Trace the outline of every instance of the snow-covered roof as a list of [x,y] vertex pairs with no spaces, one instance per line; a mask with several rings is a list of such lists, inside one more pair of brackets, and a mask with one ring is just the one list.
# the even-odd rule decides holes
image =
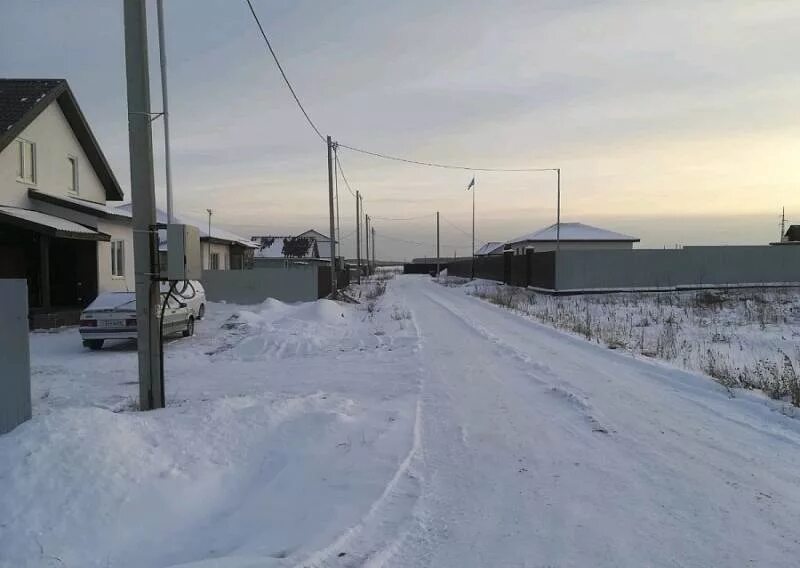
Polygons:
[[[210,237],[216,239],[238,244],[250,248],[257,248],[259,245],[251,240],[229,231],[213,226],[213,218]],[[200,239],[208,239],[209,237],[207,220],[203,221],[180,215],[173,214],[173,222],[175,223],[192,225],[198,228]],[[156,208],[156,223],[165,224],[169,221],[166,211]],[[128,203],[114,209],[132,212],[132,204]]]
[[305,237],[314,238],[319,243],[331,240],[327,235],[321,233],[313,229],[310,229],[298,235],[298,237]]
[[0,206],[0,216],[4,216],[11,221],[21,225],[32,226],[37,229],[43,229],[60,237],[86,238],[98,240],[108,240],[109,236],[69,220],[32,210],[7,206]]
[[112,216],[130,219],[132,216],[131,210],[126,210],[121,207],[111,206],[71,196],[55,194],[39,190],[29,189],[28,193],[30,197],[58,205],[86,211],[95,212],[104,216]]
[[[639,238],[608,230],[580,223],[560,223],[560,241],[611,241],[638,242]],[[556,223],[545,228],[507,241],[508,244],[532,241],[533,242],[553,242],[557,240],[558,231]]]
[[478,249],[475,253],[476,256],[489,255],[499,252],[502,252],[504,244],[501,242],[491,241],[486,243]]

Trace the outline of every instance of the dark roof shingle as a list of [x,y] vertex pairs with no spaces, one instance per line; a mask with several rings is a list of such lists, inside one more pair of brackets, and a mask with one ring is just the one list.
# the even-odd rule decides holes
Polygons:
[[62,79],[0,79],[0,136],[25,119],[26,115],[32,111],[37,104],[42,102],[46,98],[55,98],[62,89],[66,82]]

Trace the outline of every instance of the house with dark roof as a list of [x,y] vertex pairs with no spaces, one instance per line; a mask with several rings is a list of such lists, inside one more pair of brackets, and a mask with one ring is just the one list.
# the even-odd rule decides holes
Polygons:
[[536,252],[546,252],[558,249],[565,250],[622,249],[632,249],[635,242],[639,242],[639,238],[609,230],[575,222],[563,223],[554,224],[539,230],[511,239],[505,243],[506,247],[514,250],[515,254],[524,254],[526,248],[531,248]]
[[130,212],[120,211],[107,203],[123,200],[123,192],[65,79],[0,79],[0,278],[23,278],[27,279],[32,323],[59,325],[67,323],[101,291],[134,290],[133,246]]
[[505,247],[505,245],[503,242],[495,241],[489,241],[483,245],[474,252],[475,256],[491,256],[502,255]]

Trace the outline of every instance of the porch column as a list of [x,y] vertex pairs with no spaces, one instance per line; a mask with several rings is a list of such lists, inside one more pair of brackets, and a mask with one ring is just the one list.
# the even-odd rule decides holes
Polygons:
[[40,235],[39,241],[40,249],[40,267],[39,282],[41,307],[46,309],[51,307],[50,269],[50,237],[46,235]]

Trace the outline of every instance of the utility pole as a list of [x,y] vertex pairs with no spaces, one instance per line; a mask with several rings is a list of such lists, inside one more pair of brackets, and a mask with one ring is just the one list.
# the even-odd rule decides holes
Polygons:
[[561,169],[556,167],[557,177],[557,241],[556,246],[557,254],[560,250],[560,224],[561,202],[560,198],[561,192]]
[[370,250],[369,246],[370,236],[370,220],[369,215],[365,215],[365,256],[367,272],[367,276],[369,276],[371,272],[370,267]]
[[360,244],[360,194],[359,190],[356,190],[356,245],[357,261],[358,283],[361,284],[361,260],[360,251],[361,253]]
[[375,243],[375,230],[374,225],[371,229],[372,233],[372,260],[373,270],[377,269],[376,268],[375,255],[376,255],[375,248],[376,250]]
[[165,28],[163,0],[157,0],[158,31],[160,62],[162,97],[162,116],[164,128],[164,143],[165,163],[167,210],[167,223],[173,223],[173,203],[172,180],[169,126],[168,97]]
[[340,246],[341,244],[341,234],[339,205],[338,182],[338,149],[337,145],[334,145],[334,183],[335,191],[336,213],[336,239]]
[[333,162],[332,155],[334,146],[330,136],[327,136],[327,151],[328,173],[329,199],[329,215],[330,221],[329,225],[330,231],[330,261],[331,283],[331,293],[334,298],[337,294],[336,263],[336,239],[335,230],[333,189],[334,185],[333,176]]
[[438,210],[436,213],[436,263],[437,267],[436,272],[437,280],[440,272],[440,214]]
[[781,226],[781,233],[780,235],[779,242],[783,241],[785,233],[785,226],[786,222],[785,213],[785,207],[782,207]]
[[212,247],[211,238],[211,218],[213,211],[211,208],[206,209],[208,216],[208,235],[207,258],[208,260],[207,265],[207,269],[211,270],[211,245]]
[[472,202],[472,254],[471,275],[471,279],[475,279],[475,200],[476,186],[475,179],[473,176],[472,197],[473,197]]
[[164,385],[161,364],[161,349],[157,308],[160,302],[159,282],[155,279],[157,273],[158,245],[157,241],[151,119],[146,10],[146,0],[124,0],[124,24],[131,182],[137,327],[138,343],[139,403],[141,411],[165,407]]

